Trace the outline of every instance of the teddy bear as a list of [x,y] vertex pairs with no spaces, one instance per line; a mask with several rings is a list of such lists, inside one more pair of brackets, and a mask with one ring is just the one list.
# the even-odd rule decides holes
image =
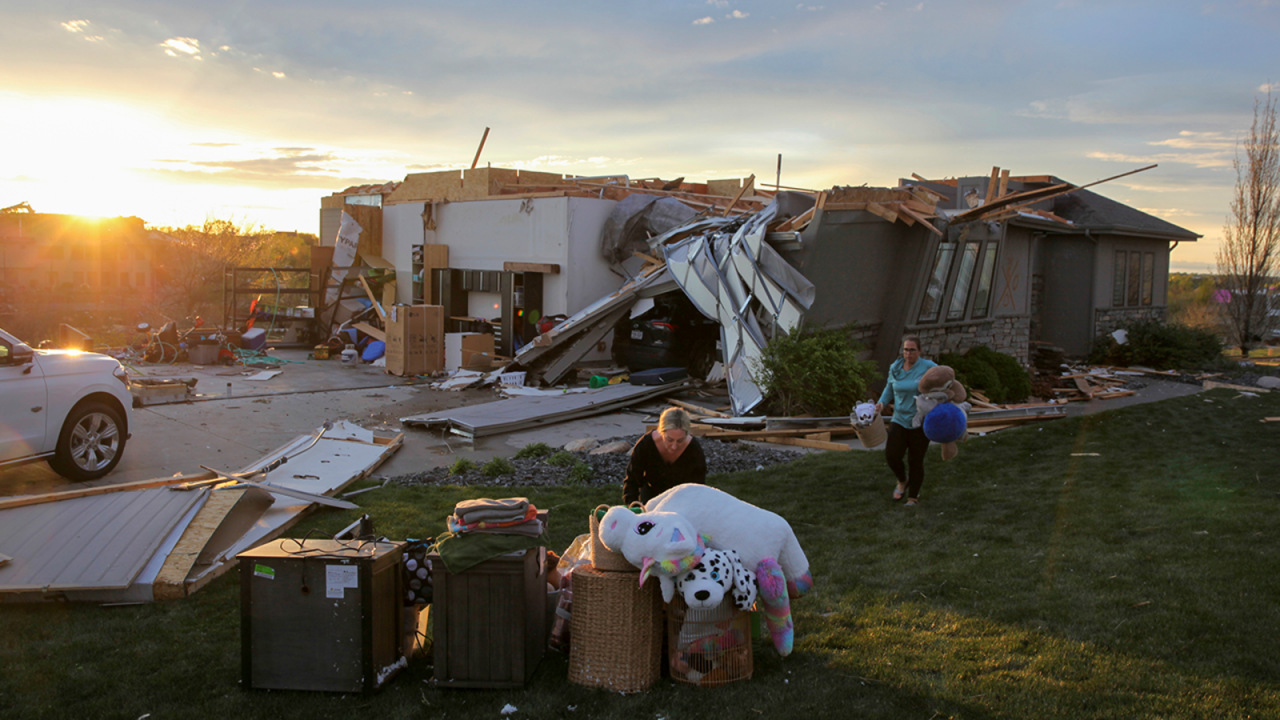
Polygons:
[[792,651],[794,633],[789,601],[810,591],[813,583],[807,559],[790,525],[781,516],[753,505],[720,490],[701,484],[677,485],[650,500],[639,515],[620,505],[610,509],[600,523],[600,541],[609,549],[623,554],[630,563],[641,568],[641,585],[651,575],[657,575],[665,602],[670,602],[675,593],[675,580],[695,567],[709,549],[736,551],[746,569],[754,574],[759,596],[776,650],[785,657]]
[[950,460],[958,454],[957,442],[967,437],[967,415],[972,405],[966,401],[968,391],[956,380],[953,368],[943,365],[937,365],[925,371],[918,383],[919,393],[915,398],[917,412],[912,427],[923,427],[927,438],[941,445],[943,460]]

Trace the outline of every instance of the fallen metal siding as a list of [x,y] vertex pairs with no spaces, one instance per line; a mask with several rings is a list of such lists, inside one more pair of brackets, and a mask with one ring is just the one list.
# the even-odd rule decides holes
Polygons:
[[95,589],[124,588],[130,584],[177,523],[195,503],[204,497],[204,493],[173,493],[164,488],[108,494],[0,510],[0,551],[14,559],[0,569],[0,592],[13,592],[91,588]]

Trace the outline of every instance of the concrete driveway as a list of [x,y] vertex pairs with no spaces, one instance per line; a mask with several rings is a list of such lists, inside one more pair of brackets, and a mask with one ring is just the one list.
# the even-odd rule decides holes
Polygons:
[[[280,374],[267,380],[249,380],[252,369],[181,365],[140,367],[147,377],[197,377],[196,396],[190,403],[154,405],[133,410],[132,432],[121,464],[108,476],[91,484],[110,484],[198,473],[201,465],[234,471],[302,434],[310,434],[326,420],[347,420],[381,434],[405,433],[404,445],[376,472],[394,477],[451,464],[461,452],[480,464],[495,456],[508,456],[533,441],[557,447],[577,438],[638,437],[644,430],[644,418],[658,413],[664,405],[659,401],[638,408],[513,434],[482,438],[473,445],[441,437],[438,433],[402,427],[399,417],[502,399],[495,390],[435,391],[422,382],[395,377],[369,366],[345,366],[337,360],[311,361],[303,350],[276,350],[272,356],[291,361],[279,366]],[[1142,377],[1146,386],[1130,397],[1067,404],[1068,414],[1085,414],[1199,392],[1199,386]],[[41,463],[0,471],[0,496],[49,492],[76,487]],[[846,441],[853,449],[863,449],[855,437]]]

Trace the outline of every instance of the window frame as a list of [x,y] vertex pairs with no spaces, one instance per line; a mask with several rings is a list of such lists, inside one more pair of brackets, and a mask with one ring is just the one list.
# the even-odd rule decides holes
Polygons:
[[[991,318],[991,307],[995,286],[995,274],[1001,241],[997,239],[985,239],[971,240],[963,236],[955,241],[939,240],[926,279],[924,290],[917,300],[916,325],[938,325]],[[961,277],[969,247],[976,247],[967,278]],[[940,290],[932,308],[930,301],[930,291],[936,287]],[[979,303],[979,294],[985,282],[986,286],[983,302]],[[939,280],[944,252],[949,254]],[[953,314],[959,298],[958,314]]]

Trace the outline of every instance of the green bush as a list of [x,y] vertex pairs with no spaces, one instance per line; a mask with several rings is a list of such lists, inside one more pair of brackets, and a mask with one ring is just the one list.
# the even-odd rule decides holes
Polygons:
[[507,458],[495,457],[486,463],[481,469],[481,473],[485,476],[490,478],[515,473],[514,465]]
[[755,379],[765,395],[765,402],[772,412],[793,417],[805,413],[821,417],[847,415],[856,403],[868,398],[868,386],[881,378],[873,361],[859,360],[858,355],[865,348],[850,337],[853,325],[840,328],[822,329],[806,326],[776,338],[765,347],[759,362],[753,368]]
[[550,456],[546,461],[547,464],[557,467],[570,467],[579,462],[578,458],[574,454],[564,450],[560,450]]
[[962,354],[944,353],[938,359],[939,364],[950,366],[955,370],[957,379],[967,390],[979,389],[992,403],[1020,402],[1032,394],[1030,374],[1013,357],[979,345]]
[[583,462],[579,462],[568,471],[566,478],[566,483],[570,485],[584,486],[588,484],[594,476],[594,469],[589,465]]
[[513,456],[518,459],[535,458],[542,457],[548,455],[552,452],[551,448],[546,443],[540,442],[527,444]]
[[455,476],[464,474],[475,469],[476,465],[473,461],[465,457],[459,457],[450,467],[448,471],[449,475]]
[[1095,339],[1094,349],[1089,359],[1094,364],[1125,366],[1137,365],[1159,369],[1182,369],[1193,370],[1214,367],[1221,357],[1222,347],[1216,335],[1206,330],[1176,323],[1164,323],[1153,321],[1140,321],[1127,326],[1127,342],[1123,345],[1118,344],[1108,334]]

